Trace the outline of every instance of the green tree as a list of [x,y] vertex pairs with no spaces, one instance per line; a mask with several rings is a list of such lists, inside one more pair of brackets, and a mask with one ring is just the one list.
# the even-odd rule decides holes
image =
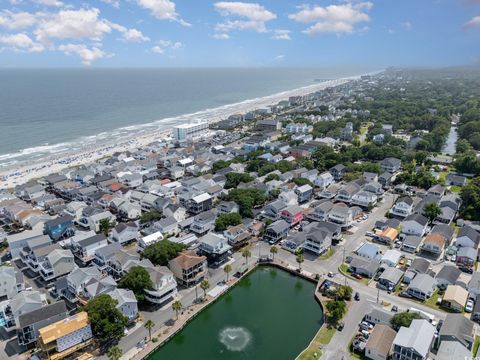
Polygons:
[[230,264],[226,264],[224,267],[224,271],[226,274],[226,282],[228,282],[229,278],[229,274],[232,270],[232,266]]
[[346,312],[346,304],[344,301],[340,300],[329,300],[326,304],[327,320],[330,325],[331,326],[336,327],[338,323],[342,318]]
[[201,288],[204,292],[204,300],[206,297],[206,291],[210,288],[210,284],[208,280],[205,279],[201,281],[200,286]]
[[110,341],[118,341],[124,334],[124,329],[128,321],[128,319],[117,308],[118,301],[106,294],[102,294],[93,298],[85,305],[84,309],[87,313],[94,336],[100,343],[105,344]]
[[149,274],[145,268],[141,266],[132,266],[129,270],[121,279],[119,282],[119,287],[129,289],[134,292],[137,301],[141,302],[145,301],[145,289],[151,289],[153,285]]
[[251,252],[249,248],[244,248],[242,251],[242,257],[246,258],[245,259],[245,262],[247,266],[248,264],[248,258],[251,257]]
[[175,243],[168,240],[163,240],[150,245],[145,248],[142,254],[143,257],[148,259],[155,265],[166,266],[170,260],[178,256],[178,254],[186,248],[185,245],[179,243]]
[[347,301],[351,300],[353,290],[352,287],[343,285],[337,287],[337,295],[340,300],[344,300]]
[[150,211],[148,212],[143,213],[140,219],[140,223],[144,224],[153,222],[161,219],[163,214],[157,211]]
[[182,304],[179,300],[177,300],[172,303],[172,308],[175,312],[176,314],[176,318],[178,321],[178,314],[182,309],[183,305]]
[[112,220],[112,222],[109,218],[105,218],[105,219],[100,220],[99,226],[100,232],[102,232],[107,238],[109,235],[110,231],[115,225],[115,221]]
[[440,214],[441,216],[442,211],[438,204],[434,203],[430,203],[426,205],[425,205],[423,213],[424,213],[424,216],[428,218],[431,224]]
[[267,195],[262,191],[258,189],[254,188],[250,188],[246,189],[234,189],[230,190],[228,194],[224,199],[228,201],[233,201],[238,204],[241,217],[246,217],[253,218],[253,213],[252,209],[259,206],[264,204],[268,199]]
[[275,173],[270,173],[272,174],[268,174],[265,178],[264,182],[266,183],[273,180],[280,180],[280,179],[279,175]]
[[463,187],[460,194],[462,201],[460,209],[460,216],[467,220],[472,220],[476,221],[480,220],[480,178],[477,177]]
[[226,168],[231,165],[231,161],[219,160],[212,164],[212,169],[213,173],[215,173],[222,169]]
[[296,261],[299,265],[299,271],[301,271],[301,265],[304,261],[304,255],[302,254],[298,254],[296,257]]
[[272,254],[272,258],[274,262],[275,260],[275,254],[279,253],[278,252],[278,247],[276,247],[275,245],[270,248],[270,253]]
[[119,360],[123,354],[123,350],[119,347],[117,346],[113,346],[109,348],[108,353],[108,360]]
[[254,179],[250,174],[246,173],[240,173],[230,172],[232,173],[228,173],[224,176],[226,176],[225,189],[228,189],[235,188],[241,183],[247,183],[253,181]]
[[222,231],[226,230],[229,226],[233,226],[238,225],[242,223],[242,216],[238,213],[233,212],[235,213],[228,213],[220,214],[215,221],[215,231]]
[[144,323],[144,326],[147,330],[149,334],[149,338],[150,342],[152,340],[152,336],[151,334],[153,327],[154,329],[155,323],[150,319]]
[[395,314],[390,321],[393,328],[397,331],[402,327],[409,327],[413,319],[421,319],[421,315],[420,314],[416,312],[411,311],[409,312],[403,312]]

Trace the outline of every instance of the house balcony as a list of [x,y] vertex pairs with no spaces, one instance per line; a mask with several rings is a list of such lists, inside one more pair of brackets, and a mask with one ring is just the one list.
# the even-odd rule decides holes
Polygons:
[[150,302],[157,304],[161,304],[165,302],[170,299],[175,297],[177,293],[177,285],[175,281],[173,281],[164,286],[158,290],[145,290],[145,298]]
[[50,265],[48,262],[46,262],[39,265],[39,272],[41,276],[44,281],[49,281],[55,278],[55,275],[54,270]]
[[392,215],[404,218],[411,214],[411,211],[407,210],[398,209],[395,207],[394,207],[390,210],[390,214],[392,214]]

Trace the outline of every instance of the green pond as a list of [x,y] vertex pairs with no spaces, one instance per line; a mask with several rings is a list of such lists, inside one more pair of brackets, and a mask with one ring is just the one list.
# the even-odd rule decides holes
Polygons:
[[167,343],[150,356],[147,360],[179,360],[186,359],[205,360],[228,359],[292,360],[307,346],[322,324],[322,311],[320,305],[314,299],[314,284],[278,269],[266,267],[256,270],[240,281],[238,285],[201,313]]

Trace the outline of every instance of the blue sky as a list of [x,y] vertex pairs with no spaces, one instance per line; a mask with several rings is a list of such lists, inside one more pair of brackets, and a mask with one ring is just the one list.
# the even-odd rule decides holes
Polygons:
[[80,1],[58,0],[0,0],[0,67],[216,67],[289,66],[301,67],[356,66],[439,66],[476,63],[480,58],[480,0],[316,0],[261,0],[252,2],[196,0],[91,0]]

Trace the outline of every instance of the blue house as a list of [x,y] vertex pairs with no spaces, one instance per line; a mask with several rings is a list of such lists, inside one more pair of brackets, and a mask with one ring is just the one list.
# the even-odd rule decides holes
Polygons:
[[44,234],[49,235],[52,240],[57,240],[70,237],[74,235],[73,217],[69,215],[65,215],[48,221],[44,224]]
[[312,197],[313,193],[313,189],[309,184],[305,184],[305,185],[300,186],[295,189],[295,193],[297,194],[298,200],[299,203],[303,203],[307,201]]

